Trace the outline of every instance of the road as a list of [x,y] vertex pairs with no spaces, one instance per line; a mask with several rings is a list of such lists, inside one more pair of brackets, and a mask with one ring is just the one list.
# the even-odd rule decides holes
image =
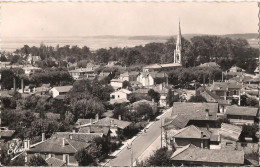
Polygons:
[[[161,134],[161,120],[162,118],[170,116],[171,112],[171,109],[168,109],[162,117],[157,121],[151,125],[147,131],[139,136],[134,140],[132,144],[133,152],[133,162],[151,145]],[[131,166],[131,150],[124,148],[115,158],[109,161],[106,165],[107,166]]]

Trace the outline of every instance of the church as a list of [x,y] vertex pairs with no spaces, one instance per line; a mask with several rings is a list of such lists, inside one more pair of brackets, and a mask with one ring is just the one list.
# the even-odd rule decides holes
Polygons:
[[175,50],[174,51],[174,61],[173,63],[165,64],[154,64],[143,67],[143,72],[149,72],[162,71],[164,70],[177,68],[182,66],[181,59],[182,44],[181,41],[182,35],[181,37],[181,32],[180,21],[179,23],[179,29],[177,37],[176,46]]

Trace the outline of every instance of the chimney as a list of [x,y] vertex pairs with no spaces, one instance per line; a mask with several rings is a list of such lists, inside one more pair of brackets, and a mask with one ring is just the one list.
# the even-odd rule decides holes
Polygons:
[[65,138],[62,138],[62,145],[64,148],[65,144]]
[[16,90],[16,78],[14,76],[13,81],[13,89],[15,93]]
[[207,120],[209,117],[209,109],[205,109],[206,115]]
[[118,118],[118,120],[121,120],[121,115],[119,115]]
[[114,120],[111,120],[110,123],[111,126],[114,126]]
[[42,133],[42,141],[46,140],[45,139],[45,133]]
[[28,150],[28,144],[27,140],[24,140],[24,149],[27,150]]
[[69,137],[69,139],[72,139],[72,134],[70,134]]
[[21,85],[22,93],[24,93],[24,81],[25,80],[21,79]]
[[30,148],[30,140],[27,140],[27,146],[29,150]]
[[203,138],[203,131],[201,131],[201,138]]
[[96,118],[96,122],[100,121],[99,120],[99,115],[97,113],[95,117]]

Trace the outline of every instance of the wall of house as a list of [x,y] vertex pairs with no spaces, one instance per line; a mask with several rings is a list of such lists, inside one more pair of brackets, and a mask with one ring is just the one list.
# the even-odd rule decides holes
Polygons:
[[203,143],[203,148],[209,148],[209,139],[198,139],[182,138],[175,138],[175,143],[179,146],[185,146],[189,144],[192,144],[196,146],[201,148],[201,143]]
[[121,99],[127,99],[127,94],[122,92],[113,92],[115,93],[111,93],[110,98],[111,99],[113,99],[112,97],[114,96],[114,100]]
[[53,98],[54,98],[59,95],[59,92],[55,89],[51,89],[52,94]]
[[123,85],[123,83],[121,82],[117,82],[111,81],[110,84],[112,87],[122,87]]

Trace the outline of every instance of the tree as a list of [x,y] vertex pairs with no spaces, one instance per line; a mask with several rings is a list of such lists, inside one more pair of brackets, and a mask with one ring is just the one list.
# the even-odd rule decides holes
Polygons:
[[84,149],[82,149],[77,152],[76,153],[74,156],[77,161],[78,161],[80,167],[81,166],[86,166],[90,165],[94,161],[92,156]]
[[131,86],[129,81],[127,81],[125,80],[122,85],[123,85],[122,88],[124,88],[124,89]]
[[197,96],[191,96],[191,98],[187,101],[189,102],[193,102],[198,103],[203,102],[207,102],[205,98],[200,95],[195,95]]
[[160,99],[160,94],[152,89],[151,88],[148,92],[148,96],[150,96],[153,100],[154,98],[154,101],[158,103]]
[[147,162],[149,166],[172,166],[170,156],[171,158],[172,153],[173,152],[169,151],[167,147],[162,147],[164,148],[161,148],[157,150],[156,150],[154,154],[148,158]]
[[28,166],[47,166],[48,165],[46,161],[39,155],[33,155],[30,159],[28,163]]

